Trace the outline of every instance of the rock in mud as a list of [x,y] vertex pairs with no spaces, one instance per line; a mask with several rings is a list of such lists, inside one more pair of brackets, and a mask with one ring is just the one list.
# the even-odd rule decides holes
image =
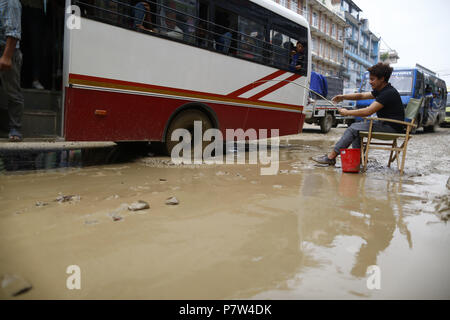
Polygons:
[[43,207],[48,205],[48,203],[39,201],[38,201],[35,203],[36,207]]
[[138,201],[133,203],[127,208],[131,211],[137,211],[149,209],[150,207],[148,203],[144,201],[140,200]]
[[171,197],[166,200],[166,205],[177,205],[179,204],[179,200],[175,197]]
[[76,201],[80,201],[81,199],[82,198],[78,195],[60,195],[54,200],[60,203]]
[[26,280],[16,275],[6,274],[1,277],[0,285],[1,289],[7,296],[14,297],[25,293],[32,289],[32,285]]

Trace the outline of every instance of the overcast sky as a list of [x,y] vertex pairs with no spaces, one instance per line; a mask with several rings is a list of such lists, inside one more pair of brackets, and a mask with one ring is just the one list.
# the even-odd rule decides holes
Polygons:
[[396,66],[414,66],[418,63],[438,73],[450,87],[450,0],[353,0],[363,11],[362,17],[368,18],[371,31],[382,38],[390,47],[398,52],[400,59]]

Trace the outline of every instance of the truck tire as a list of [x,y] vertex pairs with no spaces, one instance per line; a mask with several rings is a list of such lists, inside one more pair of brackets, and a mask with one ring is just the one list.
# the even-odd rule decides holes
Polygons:
[[334,117],[333,116],[333,121],[332,128],[337,128],[339,124],[338,120]]
[[334,120],[332,115],[328,113],[322,118],[321,117],[319,124],[320,124],[321,132],[323,133],[327,133],[331,130]]
[[[173,148],[180,142],[178,141],[172,141],[171,138],[173,132],[177,129],[185,129],[190,132],[192,141],[191,146],[191,150],[195,149],[194,148],[194,121],[202,121],[202,133],[209,129],[213,127],[212,123],[208,116],[203,112],[199,110],[195,109],[191,109],[182,112],[175,117],[171,122],[168,128],[167,133],[165,139],[165,144],[166,154],[170,156]],[[211,142],[204,142],[202,138],[202,151]]]
[[424,132],[431,133],[435,132],[436,130],[437,125],[438,121],[438,119],[436,119],[434,123],[432,125],[424,127]]

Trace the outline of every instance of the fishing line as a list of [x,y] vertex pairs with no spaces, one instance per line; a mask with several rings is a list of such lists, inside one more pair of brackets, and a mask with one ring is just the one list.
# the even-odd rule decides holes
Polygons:
[[252,83],[254,84],[264,82],[285,82],[293,84],[301,87],[309,91],[314,93],[320,97],[333,106],[338,107],[337,104],[336,104],[324,97],[320,94],[309,88],[301,84],[293,82],[294,81],[284,80],[260,80]]

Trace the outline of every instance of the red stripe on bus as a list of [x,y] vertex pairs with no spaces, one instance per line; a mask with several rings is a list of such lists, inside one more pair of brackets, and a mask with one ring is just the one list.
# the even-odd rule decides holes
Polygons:
[[263,81],[272,80],[288,72],[281,70],[279,70],[275,72],[265,77],[258,80],[253,83],[239,89],[227,95],[229,97],[238,97],[243,94],[247,92],[264,84],[266,83]]
[[289,81],[294,81],[300,78],[301,76],[302,75],[295,74],[293,75],[281,82],[280,82],[273,86],[268,88],[257,94],[249,98],[251,100],[258,100],[263,97],[289,84]]
[[[101,83],[107,83],[124,87],[125,90],[135,90],[135,88],[150,89],[157,90],[170,91],[174,94],[198,95],[205,99],[218,100],[224,103],[231,102],[248,104],[252,102],[261,104],[262,107],[265,104],[275,105],[278,107],[287,108],[301,111],[303,110],[303,106],[261,100],[257,101],[244,98],[235,98],[213,93],[180,89],[171,87],[166,87],[154,85],[124,81],[120,80],[75,74],[69,74],[69,83],[73,83],[77,80],[93,82],[96,82],[98,86],[102,86]],[[292,77],[286,79],[289,81]],[[230,102],[226,100],[230,98]]]

